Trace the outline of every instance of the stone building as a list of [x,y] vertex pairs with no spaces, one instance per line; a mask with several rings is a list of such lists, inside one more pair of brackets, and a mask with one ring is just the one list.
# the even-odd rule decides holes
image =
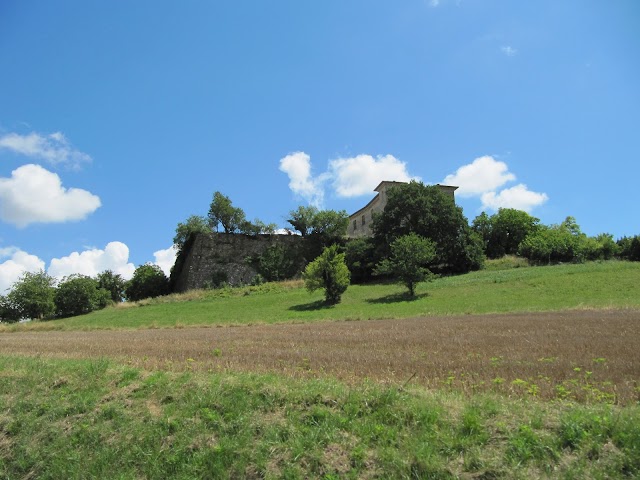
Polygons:
[[[403,184],[405,182],[387,181],[382,181],[374,190],[378,193],[369,203],[349,217],[349,223],[347,231],[348,238],[367,237],[373,236],[371,226],[373,213],[379,213],[383,211],[387,203],[388,190],[394,186]],[[444,194],[450,195],[455,202],[454,193],[458,186],[437,185]]]

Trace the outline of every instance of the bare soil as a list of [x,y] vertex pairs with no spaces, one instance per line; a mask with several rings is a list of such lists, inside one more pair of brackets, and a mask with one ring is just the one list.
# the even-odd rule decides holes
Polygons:
[[623,403],[639,401],[640,395],[640,310],[581,310],[574,311],[493,315],[431,317],[396,320],[362,321],[171,329],[22,332],[0,333],[0,354],[71,358],[110,357],[141,368],[178,370],[268,372],[299,376],[331,375],[347,382],[368,379],[402,385],[409,382],[436,388],[448,387],[470,392],[493,390],[515,395],[532,395],[547,398],[571,398],[581,400],[604,398]]

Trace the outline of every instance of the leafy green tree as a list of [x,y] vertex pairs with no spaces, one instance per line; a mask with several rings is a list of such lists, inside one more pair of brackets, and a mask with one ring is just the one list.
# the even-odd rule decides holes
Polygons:
[[64,278],[57,288],[55,293],[54,300],[56,307],[56,316],[61,317],[67,317],[85,314],[106,307],[111,301],[111,296],[110,292],[99,287],[98,281],[87,276],[81,275],[72,275]]
[[388,201],[383,212],[374,216],[373,223],[374,238],[377,246],[386,258],[390,255],[390,246],[396,238],[412,233],[415,233],[434,242],[436,246],[436,253],[434,264],[439,270],[457,273],[462,273],[481,268],[484,262],[482,239],[472,231],[460,207],[456,206],[452,198],[445,194],[436,186],[426,186],[421,182],[412,181],[408,183],[395,186],[388,191]]
[[632,237],[624,237],[620,238],[617,242],[618,252],[618,256],[622,259],[633,261],[640,261],[640,234]]
[[55,296],[55,279],[44,272],[44,270],[36,273],[26,272],[22,275],[18,281],[14,283],[10,292],[7,296],[7,300],[12,307],[18,313],[19,318],[42,319],[47,318],[53,315],[55,311],[54,294]]
[[261,219],[256,219],[252,222],[244,220],[239,227],[240,233],[251,236],[257,236],[263,234],[274,234],[277,228],[277,225],[273,223],[265,224]]
[[318,213],[318,208],[311,206],[299,206],[298,209],[289,212],[290,217],[287,221],[292,225],[295,230],[299,231],[302,236],[305,236],[310,233],[313,227],[315,218]]
[[518,254],[528,259],[531,263],[538,264],[549,264],[561,262],[571,262],[584,260],[581,255],[582,248],[587,238],[580,230],[580,228],[573,217],[568,217],[560,224],[547,227],[540,227],[534,232],[528,235],[521,243],[518,250]]
[[485,251],[485,253],[491,237],[492,224],[491,219],[484,211],[474,219],[472,223],[472,230],[478,234],[482,238]]
[[413,233],[396,238],[391,245],[391,256],[387,259],[382,260],[378,265],[376,269],[376,274],[391,275],[408,288],[410,297],[415,296],[415,288],[418,283],[428,280],[433,276],[428,266],[434,259],[436,255],[436,248],[434,242]]
[[316,213],[311,222],[312,234],[316,236],[320,236],[326,239],[325,244],[329,244],[334,240],[345,237],[348,225],[349,216],[345,210],[338,211],[332,210],[321,210]]
[[197,233],[208,233],[212,231],[208,219],[202,216],[194,215],[190,215],[185,222],[179,222],[176,228],[176,233],[173,239],[173,243],[178,253],[182,252],[191,235]]
[[[509,208],[500,208],[497,213],[490,217],[490,229],[488,241],[486,247],[487,256],[491,258],[499,258],[505,255],[511,255],[517,253],[520,243],[530,234],[536,231],[539,226],[539,219],[530,215],[526,212],[520,210]],[[474,219],[474,227],[477,222]]]
[[103,289],[109,292],[111,300],[116,303],[120,303],[125,295],[126,282],[120,274],[116,274],[110,270],[105,270],[97,275],[96,279],[99,289]]
[[229,197],[224,195],[220,192],[216,191],[213,196],[208,215],[211,227],[216,229],[216,232],[221,224],[225,233],[234,233],[238,231],[245,220],[245,212],[240,208],[233,207],[232,203]]
[[10,301],[6,296],[0,296],[0,322],[10,323],[14,323],[20,320],[20,313],[14,305]]
[[312,262],[308,264],[303,274],[305,285],[308,291],[312,292],[318,289],[324,289],[325,293],[325,303],[332,305],[339,303],[342,295],[346,290],[349,285],[350,279],[350,273],[345,262],[345,253],[339,253],[339,245],[332,245],[324,249],[321,255]]
[[345,247],[345,260],[351,274],[351,281],[354,283],[366,282],[371,280],[378,258],[375,244],[371,238],[367,237],[361,237],[348,240]]
[[169,284],[166,276],[159,266],[152,264],[145,264],[136,268],[132,279],[128,282],[125,290],[125,294],[128,300],[137,301],[146,298],[161,296],[169,293]]

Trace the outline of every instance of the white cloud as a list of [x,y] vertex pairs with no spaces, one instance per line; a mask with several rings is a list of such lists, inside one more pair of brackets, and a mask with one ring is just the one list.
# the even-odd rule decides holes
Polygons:
[[154,263],[160,267],[167,276],[169,276],[171,269],[175,263],[177,251],[173,245],[166,249],[157,251],[153,253],[155,259]]
[[497,210],[500,208],[513,208],[530,212],[533,208],[542,204],[548,200],[548,196],[544,193],[533,192],[529,190],[525,184],[520,184],[513,187],[503,190],[498,193],[494,192],[488,192],[481,195],[482,209],[488,209]]
[[374,188],[383,180],[400,181],[419,180],[419,177],[413,177],[408,173],[406,163],[399,160],[391,155],[379,156],[375,158],[370,155],[362,154],[354,157],[334,159],[329,162],[328,171],[314,178],[311,174],[311,165],[310,156],[303,152],[296,152],[285,157],[280,160],[280,170],[288,174],[290,181],[289,186],[294,193],[305,199],[311,204],[321,208],[324,197],[324,184],[330,181],[338,197],[354,197],[364,195],[371,195]]
[[328,166],[336,193],[340,197],[354,197],[364,195],[370,195],[375,187],[383,180],[408,182],[412,179],[407,170],[406,164],[391,155],[379,156],[375,158],[370,155],[361,154],[355,157],[331,160]]
[[54,165],[63,164],[73,168],[78,168],[81,164],[91,162],[91,157],[87,154],[75,149],[61,132],[57,132],[47,135],[43,135],[33,132],[26,135],[22,135],[15,133],[10,133],[0,136],[0,149],[6,149],[31,158],[36,159],[44,160]]
[[439,6],[440,2],[440,0],[429,0],[429,6],[434,7],[435,7]]
[[518,54],[518,50],[512,47],[507,45],[508,46],[504,46],[500,47],[501,52],[507,56],[512,57]]
[[483,156],[475,159],[472,163],[458,168],[455,174],[448,175],[443,181],[444,184],[458,186],[456,194],[465,197],[480,195],[487,192],[493,191],[508,182],[516,179],[515,175],[509,172],[507,164],[496,160],[490,156]]
[[314,179],[311,174],[311,167],[310,156],[303,152],[295,152],[284,157],[280,161],[280,170],[286,173],[290,178],[289,186],[292,191],[304,199],[309,203],[318,207],[322,206],[324,195],[323,183],[326,177],[322,175]]
[[33,223],[57,223],[84,219],[91,213],[101,206],[100,198],[85,190],[74,188],[64,188],[58,175],[49,171],[38,165],[28,164],[15,169],[10,178],[0,178],[0,219],[21,228]]
[[43,270],[45,266],[44,262],[36,256],[23,251],[15,247],[0,248],[0,260],[7,259],[2,263],[0,263],[0,295],[4,294],[6,290],[10,288],[20,277],[24,272],[37,272]]
[[51,260],[48,270],[48,274],[59,279],[72,274],[80,274],[90,276],[94,276],[106,270],[110,270],[126,279],[130,279],[135,269],[134,265],[128,262],[129,256],[129,249],[127,245],[119,241],[115,241],[107,244],[104,250],[94,248],[86,250],[80,253],[74,252],[67,256],[60,258],[55,258]]

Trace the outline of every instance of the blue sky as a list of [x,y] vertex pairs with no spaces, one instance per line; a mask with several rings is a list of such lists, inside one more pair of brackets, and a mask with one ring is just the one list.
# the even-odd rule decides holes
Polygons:
[[460,186],[456,199],[470,221],[484,209],[490,214],[501,206],[526,209],[549,225],[572,214],[587,234],[610,232],[616,237],[640,233],[638,181],[640,174],[640,3],[633,1],[546,1],[529,2],[465,0],[341,1],[117,1],[109,2],[4,0],[0,10],[0,291],[24,271],[42,268],[59,277],[76,272],[91,274],[109,268],[129,276],[135,266],[150,261],[167,265],[171,260],[170,247],[176,224],[192,214],[206,214],[214,190],[222,191],[249,217],[286,226],[286,212],[307,203],[354,212],[372,197],[371,189],[381,180],[417,178],[429,183],[450,182]]

